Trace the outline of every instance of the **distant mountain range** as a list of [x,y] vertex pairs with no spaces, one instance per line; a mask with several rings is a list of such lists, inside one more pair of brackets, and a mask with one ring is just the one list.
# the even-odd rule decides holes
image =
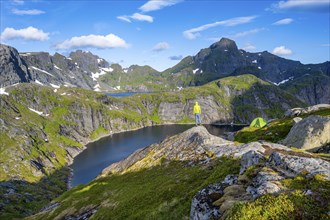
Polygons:
[[32,82],[54,87],[56,90],[59,86],[80,87],[97,91],[166,91],[179,89],[183,87],[203,85],[208,82],[228,76],[247,74],[253,74],[259,78],[272,83],[293,94],[298,98],[308,104],[330,103],[330,61],[318,64],[309,64],[305,65],[299,62],[281,58],[266,51],[257,53],[252,53],[239,49],[234,41],[227,38],[223,38],[209,47],[201,50],[194,56],[185,57],[176,65],[162,72],[156,70],[149,66],[143,66],[133,65],[126,69],[117,64],[110,64],[105,60],[91,53],[78,50],[66,57],[55,52],[53,56],[46,52],[20,53],[13,47],[1,45],[0,52],[0,87],[3,87],[24,82]]

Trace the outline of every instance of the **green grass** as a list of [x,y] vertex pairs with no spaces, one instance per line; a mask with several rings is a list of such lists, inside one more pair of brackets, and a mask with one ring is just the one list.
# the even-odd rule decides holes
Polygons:
[[[269,194],[261,197],[252,202],[241,203],[236,203],[232,209],[227,214],[227,219],[232,220],[244,220],[255,219],[259,220],[270,219],[276,219],[280,220],[285,219],[329,219],[330,217],[327,213],[330,207],[329,203],[330,199],[330,181],[325,180],[322,176],[316,174],[313,178],[308,178],[305,176],[298,176],[292,179],[286,179],[281,182],[289,189],[278,196]],[[310,195],[306,191],[310,190],[314,194]]]
[[[284,118],[275,120],[269,123],[266,127],[262,128],[255,128],[247,127],[237,132],[235,136],[235,141],[242,143],[247,143],[260,140],[263,140],[276,143],[277,142],[285,138],[288,134],[293,125],[293,117],[286,117]],[[318,111],[311,113],[299,116],[300,117],[304,118],[313,115],[330,116],[330,110],[329,108],[327,109],[322,109]]]
[[92,132],[92,134],[90,136],[91,139],[94,140],[104,135],[109,134],[109,131],[102,127],[100,127],[98,128]]
[[8,188],[0,187],[0,204],[7,204],[1,207],[0,219],[20,219],[28,215],[30,215],[38,211],[47,204],[54,198],[61,194],[65,191],[66,187],[66,179],[69,173],[69,170],[65,168],[58,170],[48,176],[37,183],[30,183],[22,181],[11,181],[7,182],[15,189],[9,196],[4,196],[4,194],[8,193]]
[[201,189],[209,184],[223,179],[228,174],[237,174],[239,171],[239,161],[226,158],[222,158],[213,160],[213,170],[202,165],[194,166],[187,166],[187,162],[163,161],[163,165],[153,167],[135,172],[131,172],[120,175],[115,175],[95,180],[87,185],[80,185],[62,195],[54,202],[61,202],[61,206],[52,212],[43,215],[39,215],[34,219],[53,219],[57,216],[63,217],[73,209],[77,211],[82,210],[88,206],[97,207],[97,211],[91,219],[101,219],[105,216],[110,219],[189,219],[189,215],[192,197]]
[[282,120],[278,120],[274,121],[266,126],[262,128],[256,128],[246,127],[236,133],[234,141],[242,143],[247,143],[260,140],[263,140],[276,143],[277,142],[285,138],[293,125],[293,123],[292,119],[280,119]]

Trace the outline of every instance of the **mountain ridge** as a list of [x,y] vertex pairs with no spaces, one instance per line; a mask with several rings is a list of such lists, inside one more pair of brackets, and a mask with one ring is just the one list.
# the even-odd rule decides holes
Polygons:
[[[251,74],[266,81],[278,86],[291,82],[299,81],[308,75],[317,75],[325,80],[313,81],[318,88],[318,82],[327,81],[327,77],[330,77],[330,61],[318,64],[303,64],[298,61],[289,60],[272,54],[267,51],[252,53],[239,49],[233,40],[227,38],[223,38],[219,41],[214,43],[207,48],[202,49],[195,55],[186,57],[172,67],[160,72],[149,66],[144,66],[132,65],[126,69],[117,64],[110,64],[105,60],[91,53],[80,50],[70,53],[69,58],[56,53],[53,56],[45,52],[25,53],[18,53],[16,49],[5,45],[1,45],[1,58],[0,62],[1,72],[0,77],[1,87],[10,85],[21,82],[34,82],[56,88],[59,86],[75,86],[90,89],[96,91],[140,91],[144,92],[151,91],[172,91],[179,90],[183,87],[202,85],[211,81],[219,79],[227,76],[235,76],[245,74]],[[321,90],[309,90],[315,98],[311,102],[311,99],[301,95],[297,97],[308,104],[319,104],[323,102],[330,103],[330,99],[326,96],[330,91],[330,87],[324,86],[323,82]],[[307,93],[305,87],[300,87],[298,92],[292,95]]]

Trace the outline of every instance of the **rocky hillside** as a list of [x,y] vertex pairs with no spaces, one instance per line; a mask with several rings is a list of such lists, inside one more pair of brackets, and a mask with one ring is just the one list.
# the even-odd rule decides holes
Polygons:
[[288,92],[309,105],[315,105],[321,103],[330,103],[330,74],[326,75],[318,72],[312,72],[314,73],[304,75],[291,80],[284,84],[280,85],[280,88]]
[[[330,183],[330,170],[329,155],[313,154],[303,151],[299,151],[280,144],[264,141],[251,142],[246,144],[235,143],[221,138],[210,135],[204,127],[198,126],[137,151],[125,159],[106,168],[97,179],[86,185],[77,186],[56,199],[42,212],[28,219],[36,219],[73,218],[73,219],[86,218],[100,219],[105,216],[112,219],[189,219],[286,219],[326,219],[330,216],[328,212]],[[330,108],[315,112],[310,116],[304,115],[304,119],[296,124],[302,124],[311,117],[322,117],[322,122],[329,120]],[[269,128],[279,127],[278,121],[270,123]],[[310,124],[310,129],[318,129],[318,122]],[[330,127],[323,127],[322,132],[329,133]],[[295,132],[296,128],[292,127],[290,133]],[[292,116],[284,120],[293,120]],[[314,116],[319,114],[327,116]],[[302,138],[308,140],[309,136]]]
[[33,53],[19,53],[15,48],[1,44],[0,55],[0,87],[4,87],[18,83],[29,82],[33,82],[38,84],[56,88],[60,86],[75,87],[79,87],[98,91],[102,90],[109,91],[123,90],[142,91],[160,90],[164,87],[163,83],[164,79],[160,78],[160,73],[148,66],[141,67],[141,66],[134,65],[124,70],[120,65],[116,64],[111,65],[105,60],[89,52],[78,50],[72,53],[67,57],[57,53],[51,55],[45,52]]
[[[13,208],[18,206],[23,207],[27,198],[34,205],[29,209],[23,209],[30,214],[52,197],[45,194],[36,196],[32,194],[30,186],[38,188],[42,182],[43,189],[52,186],[57,186],[61,182],[55,183],[49,180],[59,175],[64,179],[68,172],[62,167],[70,163],[75,156],[84,149],[85,144],[102,136],[117,132],[139,128],[156,124],[181,123],[194,123],[192,112],[195,101],[199,102],[202,108],[202,117],[203,123],[249,123],[257,116],[262,116],[268,119],[280,117],[287,109],[303,106],[303,103],[278,88],[251,75],[244,75],[225,78],[199,87],[186,88],[179,92],[170,92],[146,94],[123,98],[114,98],[88,90],[63,86],[57,89],[35,84],[25,83],[10,87],[5,89],[0,96],[1,111],[0,122],[1,129],[0,158],[2,163],[0,177],[4,183],[0,188],[4,193],[1,200],[6,204],[3,213],[10,212]],[[64,191],[65,187],[53,189],[55,195]],[[18,212],[14,216],[27,215]]]
[[[18,83],[31,82],[56,88],[60,86],[73,86],[91,89],[97,84],[93,79],[93,72],[96,81],[95,74],[99,74],[103,67],[107,70],[108,65],[109,64],[96,56],[89,53],[84,53],[80,51],[73,53],[71,53],[69,57],[65,57],[57,53],[52,56],[49,54],[44,52],[36,53],[18,53],[16,49],[5,45],[1,45],[0,57],[1,57],[0,63],[1,69],[0,82],[2,87]],[[84,62],[81,62],[81,57],[85,57]]]
[[168,91],[172,89],[172,87],[169,87],[166,82],[166,79],[162,77],[158,71],[149,66],[143,66],[133,65],[128,68],[123,68],[118,64],[112,64],[111,67],[113,70],[112,72],[101,76],[99,81],[102,88],[113,88],[117,90],[132,91],[146,92],[151,91],[161,91],[163,90]]

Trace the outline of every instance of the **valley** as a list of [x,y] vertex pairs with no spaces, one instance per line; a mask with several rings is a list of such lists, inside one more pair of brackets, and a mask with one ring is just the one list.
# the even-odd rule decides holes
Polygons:
[[[223,183],[210,201],[213,205],[208,204],[215,217],[226,216],[234,219],[247,209],[250,213],[249,204],[259,208],[263,200],[258,200],[251,187],[257,188],[254,178],[269,168],[279,172],[275,166],[270,165],[276,152],[310,158],[318,158],[322,176],[306,176],[297,168],[293,176],[280,173],[277,182],[279,196],[266,199],[266,204],[285,196],[286,190],[299,190],[300,185],[308,190],[312,187],[316,194],[321,196],[322,203],[298,193],[293,196],[296,200],[285,199],[299,218],[302,214],[299,210],[303,208],[311,209],[310,214],[321,218],[325,216],[327,195],[321,190],[329,191],[327,176],[328,157],[326,151],[329,140],[316,144],[323,149],[315,154],[291,150],[289,141],[278,150],[276,143],[286,138],[294,124],[294,115],[286,115],[289,110],[320,104],[325,105],[324,109],[302,114],[303,118],[313,115],[321,115],[323,120],[329,117],[329,73],[330,61],[320,64],[306,65],[279,57],[268,52],[252,53],[238,49],[234,41],[223,38],[208,48],[200,50],[198,54],[184,58],[172,68],[159,72],[148,66],[133,65],[126,69],[117,64],[110,64],[105,60],[89,52],[78,50],[67,57],[60,54],[51,55],[45,52],[21,53],[9,46],[1,45],[0,73],[0,124],[1,128],[0,159],[0,202],[1,218],[10,219],[27,217],[33,219],[75,218],[110,216],[117,219],[130,218],[185,218],[202,215],[207,219],[211,218],[210,213],[194,213],[195,204],[192,200],[200,190],[227,178],[229,174],[237,177],[235,184],[241,194],[226,195],[223,190],[232,185]],[[133,153],[107,163],[118,162],[104,169],[100,176],[85,185],[79,185],[68,191],[72,171],[68,167],[91,142],[123,132],[163,125],[194,125],[193,107],[196,101],[202,106],[202,119],[204,125],[248,125],[255,117],[263,117],[269,124],[268,128],[257,130],[244,129],[232,135],[235,143],[212,135],[202,126],[171,133],[171,137],[164,137]],[[250,143],[259,146],[257,155],[262,154],[262,159],[252,166],[246,175],[241,173],[244,154],[233,155]],[[301,206],[297,200],[302,198],[317,204],[310,207]],[[106,93],[128,92],[134,95],[114,97]],[[289,216],[292,211],[288,209],[285,216]],[[261,213],[254,213],[250,216],[257,216]],[[110,185],[109,191],[103,188]],[[267,145],[259,140],[268,141]],[[319,210],[317,215],[312,209]],[[247,158],[253,162],[256,158]],[[311,187],[307,181],[313,181]],[[140,205],[133,205],[137,200]]]

